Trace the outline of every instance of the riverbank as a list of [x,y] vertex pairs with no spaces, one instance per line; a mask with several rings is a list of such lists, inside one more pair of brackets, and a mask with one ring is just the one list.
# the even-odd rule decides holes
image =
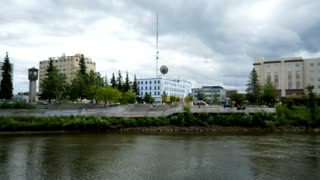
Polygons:
[[136,131],[141,132],[314,132],[318,133],[319,131],[318,126],[313,126],[313,128],[308,128],[304,121],[298,121],[290,120],[284,121],[275,114],[267,113],[257,113],[252,115],[243,113],[225,115],[209,114],[204,113],[195,115],[190,113],[180,113],[180,114],[167,117],[159,117],[153,118],[149,117],[131,118],[122,118],[93,116],[63,116],[41,117],[23,117],[19,116],[5,117],[0,117],[0,131],[15,131],[13,132],[22,131],[105,131],[109,131],[132,132]]
[[150,126],[152,127],[141,127],[121,128],[117,129],[121,132],[147,132],[154,133],[158,132],[169,133],[313,133],[320,134],[320,129],[318,128],[314,128],[316,129],[311,128],[307,129],[306,127],[302,126],[280,126],[275,128],[265,127],[255,127],[233,126],[210,126],[206,127],[200,126],[193,126],[185,127],[187,126],[182,127],[178,126],[160,126],[156,127]]

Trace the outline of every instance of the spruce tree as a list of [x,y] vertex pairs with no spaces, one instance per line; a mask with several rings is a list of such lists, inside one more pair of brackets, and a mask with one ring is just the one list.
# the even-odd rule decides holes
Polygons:
[[119,69],[116,85],[117,83],[117,88],[119,91],[123,91],[123,83],[122,76],[120,71]]
[[66,89],[66,82],[65,80],[66,78],[64,74],[59,73],[59,71],[53,64],[53,60],[51,59],[50,58],[49,65],[46,72],[46,76],[41,83],[42,89],[42,91],[40,97],[42,99],[48,100],[50,103],[52,99],[61,99],[61,98],[64,93]]
[[125,84],[124,82],[123,87],[123,92],[128,92],[130,89],[130,85],[129,81],[128,72],[126,72]]
[[116,82],[115,76],[113,72],[112,74],[112,77],[110,81],[111,85],[112,88],[116,88],[117,87]]
[[3,66],[1,68],[2,72],[2,76],[0,94],[0,99],[11,99],[13,95],[13,91],[12,74],[12,68],[10,64],[8,53],[9,52],[6,52],[6,56],[4,60]]
[[258,102],[261,92],[261,88],[260,84],[258,80],[258,75],[254,67],[250,74],[249,79],[247,86],[246,93],[247,91],[247,98],[250,102],[254,104],[258,104]]
[[133,92],[135,92],[135,93],[138,98],[140,96],[139,89],[137,82],[136,75],[134,75],[134,79],[132,87]]
[[86,90],[88,82],[88,76],[87,69],[85,61],[84,55],[81,55],[79,63],[79,68],[77,72],[76,71],[76,76],[72,81],[71,85],[70,98],[74,100],[75,99],[80,98],[81,100],[88,97],[87,96],[86,92],[88,91]]
[[89,74],[87,74],[87,69],[84,56],[85,55],[81,54],[79,64],[79,72],[81,76],[85,77]]

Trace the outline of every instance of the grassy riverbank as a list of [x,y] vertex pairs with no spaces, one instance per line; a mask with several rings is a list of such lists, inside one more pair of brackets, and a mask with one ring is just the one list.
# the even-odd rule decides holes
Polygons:
[[315,122],[310,122],[307,117],[297,113],[293,113],[287,109],[277,109],[277,113],[275,114],[261,112],[251,115],[243,113],[238,113],[226,115],[224,114],[211,114],[203,113],[199,114],[183,113],[167,117],[152,118],[148,117],[138,118],[114,118],[95,116],[76,116],[54,117],[0,117],[0,131],[42,131],[71,130],[73,131],[84,130],[138,130],[145,131],[147,128],[152,129],[157,129],[154,131],[163,131],[173,129],[184,131],[215,131],[219,126],[219,129],[229,129],[223,127],[236,127],[245,130],[252,130],[256,129],[271,130],[279,129],[279,127],[304,127],[319,127],[319,121]]

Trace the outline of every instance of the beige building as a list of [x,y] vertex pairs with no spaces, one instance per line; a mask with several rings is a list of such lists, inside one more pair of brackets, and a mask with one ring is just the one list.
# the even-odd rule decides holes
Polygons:
[[[76,72],[79,68],[79,63],[81,55],[82,54],[76,54],[73,56],[67,56],[63,55],[59,57],[51,57],[46,60],[40,61],[39,68],[39,92],[42,92],[41,87],[41,83],[42,81],[45,77],[46,71],[48,67],[50,59],[54,60],[53,61],[53,65],[60,71],[60,73],[65,73],[67,82],[71,82],[74,77],[75,77],[76,73]],[[87,72],[90,72],[92,69],[95,73],[96,71],[96,63],[94,62],[89,58],[85,57],[86,66],[87,68]]]
[[320,58],[316,58],[304,59],[301,57],[297,57],[293,58],[271,59],[255,58],[253,64],[256,71],[259,77],[259,81],[263,84],[269,80],[274,83],[276,87],[279,91],[281,93],[281,97],[285,97],[289,95],[297,95],[301,94],[306,93],[306,88],[309,84],[314,86],[314,92],[320,95]]

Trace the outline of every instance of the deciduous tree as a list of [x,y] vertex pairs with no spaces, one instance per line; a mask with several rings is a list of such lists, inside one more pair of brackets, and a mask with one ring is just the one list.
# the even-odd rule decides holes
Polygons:
[[269,81],[263,86],[262,90],[263,88],[262,97],[261,95],[261,100],[265,102],[265,103],[270,105],[275,103],[277,96],[277,92],[276,88],[272,82],[270,81]]
[[236,92],[233,92],[230,97],[230,99],[236,103],[236,106],[243,104],[242,103],[245,99],[245,95],[244,94],[240,94]]
[[146,93],[144,97],[144,102],[150,104],[154,103],[155,101],[155,99],[150,95],[152,94]]
[[116,89],[113,88],[109,86],[102,86],[104,87],[100,87],[97,89],[96,98],[97,100],[102,101],[105,103],[105,108],[107,104],[108,103],[115,103],[119,102],[119,101],[121,97],[121,92]]

